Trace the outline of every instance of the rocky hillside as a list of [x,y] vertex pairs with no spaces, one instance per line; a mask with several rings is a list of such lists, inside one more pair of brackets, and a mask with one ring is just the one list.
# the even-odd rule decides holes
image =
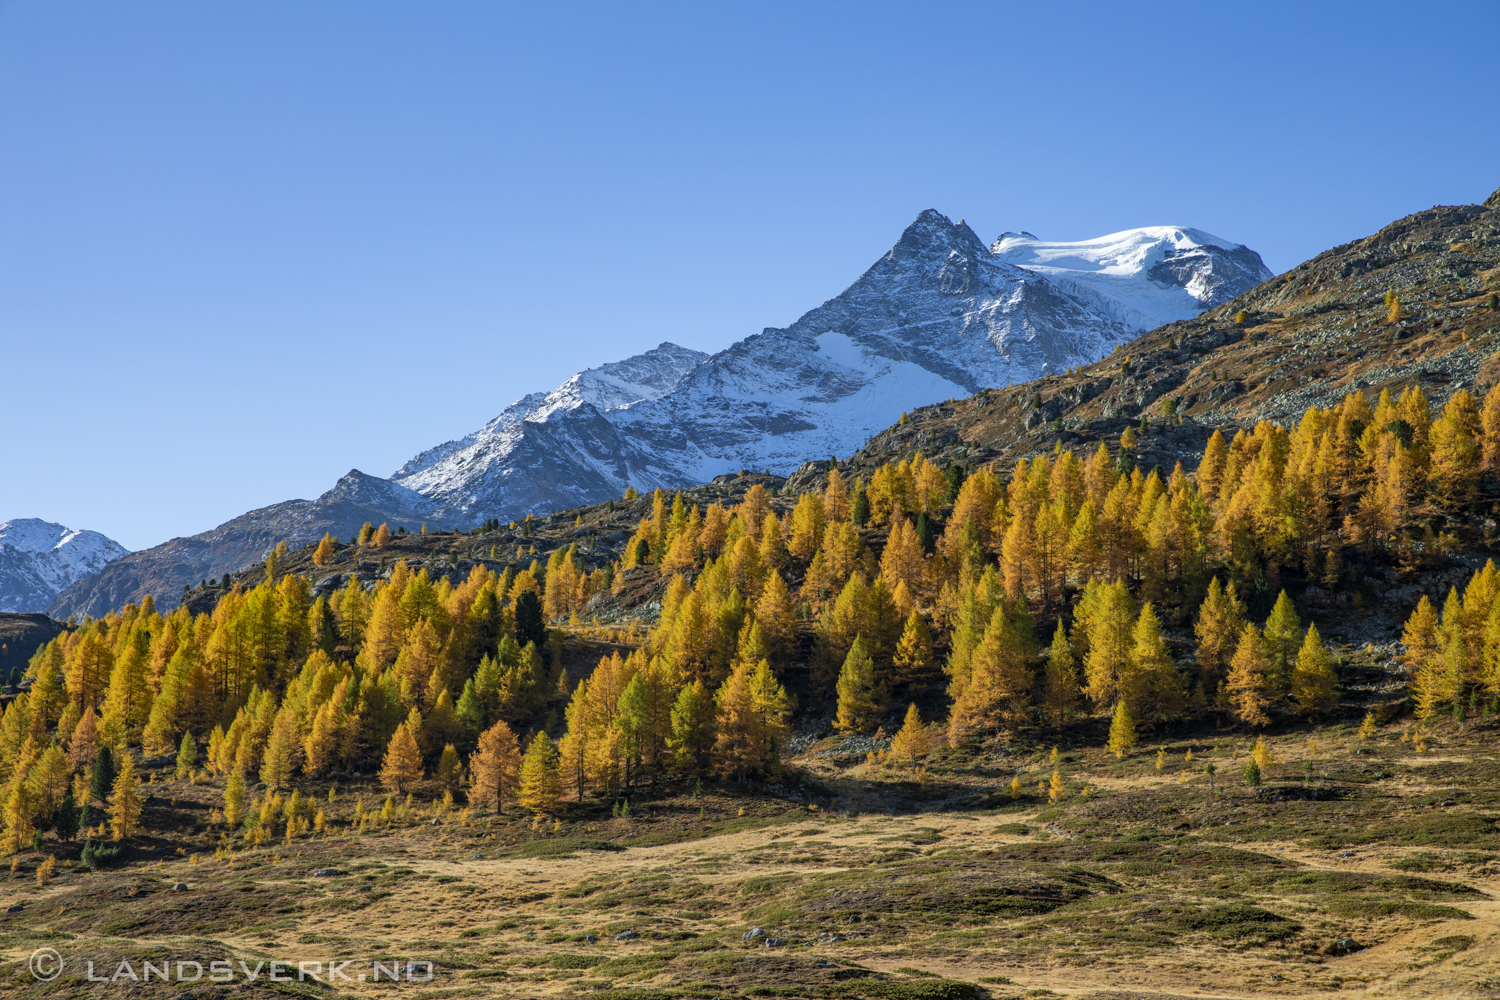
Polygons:
[[356,534],[366,521],[417,530],[424,523],[435,529],[452,527],[431,501],[392,482],[351,470],[329,491],[314,500],[293,500],[252,511],[206,532],[177,539],[121,558],[66,588],[52,600],[46,611],[57,618],[96,616],[150,594],[165,608],[175,607],[184,587],[240,570],[264,558],[267,551],[283,541],[294,547],[317,541],[326,533],[345,538]]
[[12,613],[0,613],[0,687],[8,684],[12,670],[17,668],[24,671],[37,649],[65,630],[65,626],[43,614],[33,613],[16,614]]
[[[1054,447],[1091,447],[1117,439],[1126,426],[1142,427],[1140,455],[1145,463],[1195,462],[1212,431],[1252,425],[1259,420],[1295,420],[1309,405],[1331,406],[1356,388],[1375,396],[1384,388],[1419,384],[1435,403],[1461,388],[1478,389],[1497,382],[1500,317],[1494,298],[1500,287],[1500,191],[1480,205],[1438,206],[1397,220],[1369,237],[1330,250],[1193,319],[1168,324],[1148,332],[1100,361],[1030,383],[922,408],[875,437],[856,457],[865,463],[922,451],[938,460],[972,464],[1036,454]],[[1394,314],[1387,292],[1400,303]]]
[[59,593],[75,582],[98,572],[110,562],[128,554],[129,549],[96,531],[70,529],[62,525],[33,518],[23,518],[0,523],[0,612],[39,612],[45,609]]

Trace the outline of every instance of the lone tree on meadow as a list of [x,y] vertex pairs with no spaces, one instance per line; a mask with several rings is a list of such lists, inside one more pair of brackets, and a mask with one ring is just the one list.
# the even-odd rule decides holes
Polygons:
[[913,703],[909,705],[902,729],[892,738],[891,749],[892,755],[915,771],[921,758],[926,756],[929,750],[926,730],[921,721],[917,707]]

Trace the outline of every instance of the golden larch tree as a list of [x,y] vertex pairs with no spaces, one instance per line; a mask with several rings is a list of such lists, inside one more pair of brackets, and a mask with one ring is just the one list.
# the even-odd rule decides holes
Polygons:
[[1244,627],[1231,664],[1226,686],[1235,717],[1244,724],[1257,727],[1268,725],[1270,721],[1268,710],[1271,700],[1270,686],[1267,676],[1272,667],[1272,656],[1254,623],[1247,623]]
[[913,703],[909,705],[902,728],[892,739],[890,750],[895,759],[915,772],[921,759],[927,755],[929,748],[926,727],[922,724],[917,707]]
[[1124,699],[1120,699],[1116,702],[1106,747],[1108,752],[1121,759],[1133,751],[1137,744],[1137,736],[1135,728]]
[[134,759],[129,752],[121,752],[120,756],[120,768],[115,778],[109,802],[109,816],[113,839],[117,841],[133,836],[140,831],[140,818],[143,804],[139,792],[139,779],[135,769]]
[[1315,624],[1310,624],[1297,658],[1292,679],[1292,697],[1300,714],[1310,717],[1325,715],[1337,705],[1337,678],[1331,657],[1322,642]]
[[423,777],[422,759],[417,739],[410,730],[409,723],[404,722],[398,726],[389,743],[380,772],[381,784],[389,791],[395,794],[407,794]]
[[487,730],[480,736],[475,754],[471,755],[469,765],[472,801],[490,806],[497,813],[501,812],[506,798],[515,796],[519,780],[521,764],[521,753],[518,739],[507,723],[501,720]]

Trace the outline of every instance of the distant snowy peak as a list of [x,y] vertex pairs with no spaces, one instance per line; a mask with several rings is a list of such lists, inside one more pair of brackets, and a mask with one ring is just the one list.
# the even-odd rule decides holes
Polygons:
[[989,247],[995,257],[1047,277],[1063,290],[1104,313],[1139,330],[1194,317],[1205,310],[1233,298],[1274,276],[1255,251],[1194,228],[1166,226],[1127,230],[1094,239],[1072,242],[1044,241],[1028,233],[1004,233]]
[[95,531],[70,529],[62,525],[33,518],[23,518],[0,523],[0,612],[36,612],[44,610],[56,595],[76,581],[99,571],[108,563],[130,553],[121,544]]
[[467,464],[476,445],[486,445],[497,439],[513,439],[524,421],[544,422],[553,414],[588,404],[602,411],[622,408],[642,400],[655,399],[672,390],[688,372],[711,356],[665,341],[647,352],[578,373],[550,392],[534,392],[524,396],[483,427],[473,433],[422,452],[393,473],[391,479],[415,490],[423,490],[449,477],[457,466]]

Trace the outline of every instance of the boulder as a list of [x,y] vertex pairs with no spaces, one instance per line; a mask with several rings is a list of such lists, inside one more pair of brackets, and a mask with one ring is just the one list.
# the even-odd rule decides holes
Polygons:
[[173,887],[173,891],[189,891],[189,887],[186,883],[178,882]]
[[634,930],[624,930],[615,935],[615,941],[627,941],[637,939],[640,935]]
[[317,870],[312,873],[312,877],[319,878],[332,877],[344,874],[344,872],[335,868],[326,868]]
[[766,931],[756,926],[742,935],[742,940],[752,940],[766,936]]
[[1337,956],[1346,955],[1364,950],[1364,946],[1348,936],[1338,939],[1323,950],[1325,954]]

